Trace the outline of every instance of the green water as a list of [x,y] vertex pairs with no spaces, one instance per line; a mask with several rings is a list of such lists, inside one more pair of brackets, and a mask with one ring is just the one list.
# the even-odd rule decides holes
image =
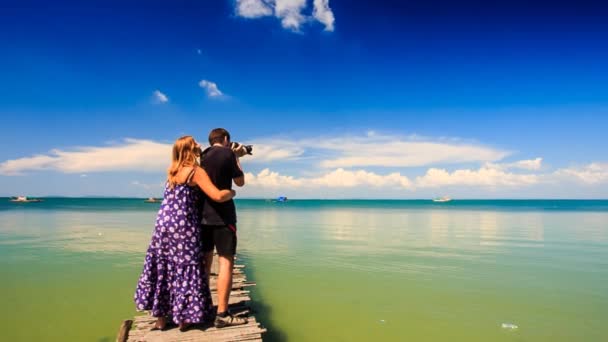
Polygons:
[[[239,249],[241,261],[247,264],[248,277],[257,282],[252,294],[257,317],[269,331],[266,340],[315,341],[423,340],[498,341],[604,341],[608,333],[608,220],[608,201],[456,201],[439,205],[428,201],[294,201],[280,204],[261,200],[239,200]],[[0,301],[4,309],[0,314],[0,341],[113,341],[121,321],[134,315],[132,296],[152,229],[158,204],[145,204],[138,199],[49,199],[41,203],[15,204],[0,198]],[[501,328],[502,323],[517,324],[516,330]]]

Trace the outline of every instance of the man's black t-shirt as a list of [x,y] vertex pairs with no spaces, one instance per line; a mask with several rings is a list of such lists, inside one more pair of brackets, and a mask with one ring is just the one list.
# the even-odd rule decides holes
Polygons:
[[[202,154],[201,163],[203,167],[216,187],[221,190],[231,190],[233,178],[242,177],[243,173],[237,164],[236,156],[230,148],[221,146],[213,146],[206,149]],[[236,225],[236,211],[234,203],[232,199],[226,202],[220,203],[214,201],[206,197],[203,205],[202,224],[209,225]]]

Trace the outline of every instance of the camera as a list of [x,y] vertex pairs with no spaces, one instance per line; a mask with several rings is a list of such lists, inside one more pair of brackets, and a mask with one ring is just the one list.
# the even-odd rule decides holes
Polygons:
[[252,155],[253,146],[251,145],[244,145],[240,143],[236,142],[231,142],[229,147],[233,150],[236,155],[240,157],[246,155],[246,154],[251,155]]

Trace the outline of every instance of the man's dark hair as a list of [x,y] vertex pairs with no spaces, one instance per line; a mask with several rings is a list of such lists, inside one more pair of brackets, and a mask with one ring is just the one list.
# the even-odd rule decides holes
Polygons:
[[216,143],[218,143],[222,144],[224,140],[224,137],[228,137],[227,138],[230,143],[230,135],[228,131],[223,128],[214,128],[209,134],[209,138],[208,136],[209,143],[211,146]]

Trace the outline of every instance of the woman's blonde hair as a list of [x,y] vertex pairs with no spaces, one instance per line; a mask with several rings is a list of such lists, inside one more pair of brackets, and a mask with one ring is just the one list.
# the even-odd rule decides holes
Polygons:
[[167,173],[168,174],[167,178],[170,188],[178,184],[176,180],[178,173],[182,167],[193,167],[199,165],[197,158],[200,154],[200,149],[196,142],[192,136],[182,136],[175,141],[172,151],[172,161]]

